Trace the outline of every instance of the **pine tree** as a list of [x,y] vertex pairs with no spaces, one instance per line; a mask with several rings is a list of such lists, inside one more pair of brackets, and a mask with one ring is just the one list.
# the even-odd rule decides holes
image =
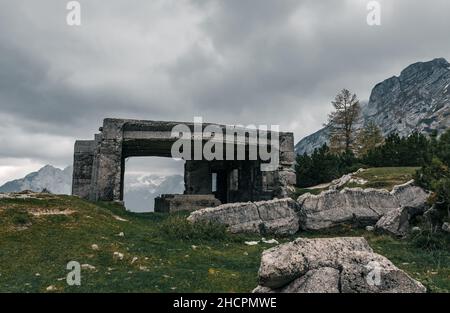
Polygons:
[[373,121],[369,121],[364,127],[364,128],[359,131],[357,135],[356,142],[356,150],[358,157],[365,156],[371,150],[383,144],[384,140],[380,129]]
[[355,138],[354,128],[360,114],[360,105],[356,94],[352,94],[349,90],[343,89],[335,98],[332,102],[335,111],[330,114],[326,125],[328,128],[328,132],[330,143],[330,148],[333,153],[339,153],[352,151]]

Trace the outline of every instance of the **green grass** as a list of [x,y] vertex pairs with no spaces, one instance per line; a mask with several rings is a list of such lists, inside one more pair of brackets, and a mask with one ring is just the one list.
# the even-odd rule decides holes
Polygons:
[[325,188],[310,189],[308,188],[298,188],[298,186],[295,190],[294,195],[292,196],[295,200],[296,199],[301,195],[308,193],[315,195],[317,195],[321,193],[323,191],[327,189]]
[[[386,167],[382,168],[369,168],[362,172],[354,176],[365,180],[369,182],[363,185],[364,188],[381,188],[390,190],[396,185],[402,184],[414,178],[412,177],[418,169],[417,167]],[[345,187],[363,187],[354,183],[350,183],[343,186]]]
[[[151,213],[147,214],[136,214],[124,211],[119,205],[104,203],[93,204],[75,197],[65,196],[42,196],[42,199],[30,199],[0,200],[0,292],[46,292],[46,288],[52,284],[60,292],[247,292],[257,286],[257,275],[262,251],[272,246],[268,244],[244,245],[244,241],[261,239],[254,235],[231,235],[222,226],[205,224],[195,227],[185,221],[186,214],[168,215]],[[362,235],[366,237],[374,249],[389,258],[398,266],[427,285],[431,292],[450,291],[450,253],[447,249],[430,251],[407,241],[402,241],[384,236],[379,237],[367,232],[342,228],[324,233],[301,233],[297,235],[308,237],[346,235]],[[82,269],[81,286],[70,286],[66,285],[67,263],[73,260],[95,266],[95,270]],[[38,216],[31,214],[42,209],[53,212],[69,210],[76,211],[69,215],[44,215]],[[123,260],[115,260],[112,254],[117,251],[124,254]],[[93,250],[91,244],[98,244],[99,250]],[[288,241],[292,238],[278,238],[280,242]],[[118,236],[122,231],[125,236]]]

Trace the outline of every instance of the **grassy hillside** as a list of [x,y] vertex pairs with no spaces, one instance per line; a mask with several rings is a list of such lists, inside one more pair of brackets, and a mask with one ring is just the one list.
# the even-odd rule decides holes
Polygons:
[[[342,188],[348,187],[351,188],[355,187],[370,188],[381,188],[391,190],[396,185],[405,183],[411,180],[418,169],[417,167],[383,167],[381,168],[369,168],[353,176],[355,179],[362,179],[366,181],[365,185],[360,185],[356,183],[352,182],[345,184]],[[318,186],[312,186],[308,188],[297,188],[295,195],[297,197],[305,193],[318,194],[327,189],[329,184],[322,184]]]
[[[362,187],[367,188],[382,188],[390,190],[396,185],[402,184],[411,180],[413,176],[418,169],[417,167],[383,167],[381,168],[369,168],[364,171],[359,173],[354,176],[356,178],[360,178],[365,180],[368,182]],[[349,183],[349,184],[344,187],[349,187],[362,186]]]
[[[74,197],[41,195],[39,199],[0,199],[0,292],[47,292],[47,287],[52,286],[59,292],[248,292],[257,285],[257,275],[261,252],[273,245],[261,243],[250,247],[243,242],[250,240],[260,240],[257,236],[228,235],[223,228],[216,225],[202,225],[194,227],[185,221],[185,215],[137,214],[126,212],[118,205],[101,203],[93,204]],[[298,236],[364,235],[375,250],[390,258],[395,264],[427,285],[431,291],[450,291],[450,252],[442,248],[431,250],[416,247],[412,243],[383,236],[379,237],[367,232],[345,228],[320,234],[304,233]],[[71,259],[87,265],[82,270],[81,286],[67,286],[66,281],[66,265]],[[123,253],[122,260],[113,257],[114,252]],[[281,243],[294,238],[278,238]],[[93,249],[92,245],[97,245],[99,249]]]

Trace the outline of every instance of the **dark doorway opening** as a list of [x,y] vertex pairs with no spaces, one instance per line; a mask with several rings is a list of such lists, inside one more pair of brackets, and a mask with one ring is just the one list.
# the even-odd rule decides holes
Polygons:
[[184,161],[176,160],[171,158],[159,157],[132,157],[126,159],[124,163],[125,167],[123,190],[124,202],[126,209],[133,212],[153,212],[154,208],[155,198],[163,194],[183,194],[184,190]]

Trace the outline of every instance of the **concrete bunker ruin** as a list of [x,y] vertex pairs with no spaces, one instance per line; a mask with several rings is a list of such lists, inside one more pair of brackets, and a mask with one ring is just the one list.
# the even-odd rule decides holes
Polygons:
[[[293,168],[295,158],[293,133],[268,131],[269,142],[276,135],[279,141],[277,154],[278,160],[277,167],[270,171],[263,171],[260,166],[266,162],[259,158],[255,159],[246,152],[244,158],[229,160],[220,160],[192,159],[185,160],[184,173],[185,195],[163,195],[155,200],[155,211],[172,211],[213,206],[225,203],[268,200],[277,197],[285,197],[295,183],[295,172]],[[179,136],[174,136],[172,131],[176,125],[184,124],[195,134],[195,123],[188,123],[106,118],[93,140],[79,140],[75,141],[74,155],[72,194],[93,201],[123,201],[124,189],[125,159],[131,157],[172,157],[172,145],[179,140]],[[261,132],[257,131],[258,142],[249,141],[248,132],[237,129],[231,140],[226,138],[224,144],[234,146],[237,152],[239,147],[248,150],[251,145],[262,145]],[[194,135],[189,139],[195,144],[205,145],[208,139]],[[202,123],[202,130],[209,125],[213,125],[218,129],[224,129],[229,126],[207,123]]]

